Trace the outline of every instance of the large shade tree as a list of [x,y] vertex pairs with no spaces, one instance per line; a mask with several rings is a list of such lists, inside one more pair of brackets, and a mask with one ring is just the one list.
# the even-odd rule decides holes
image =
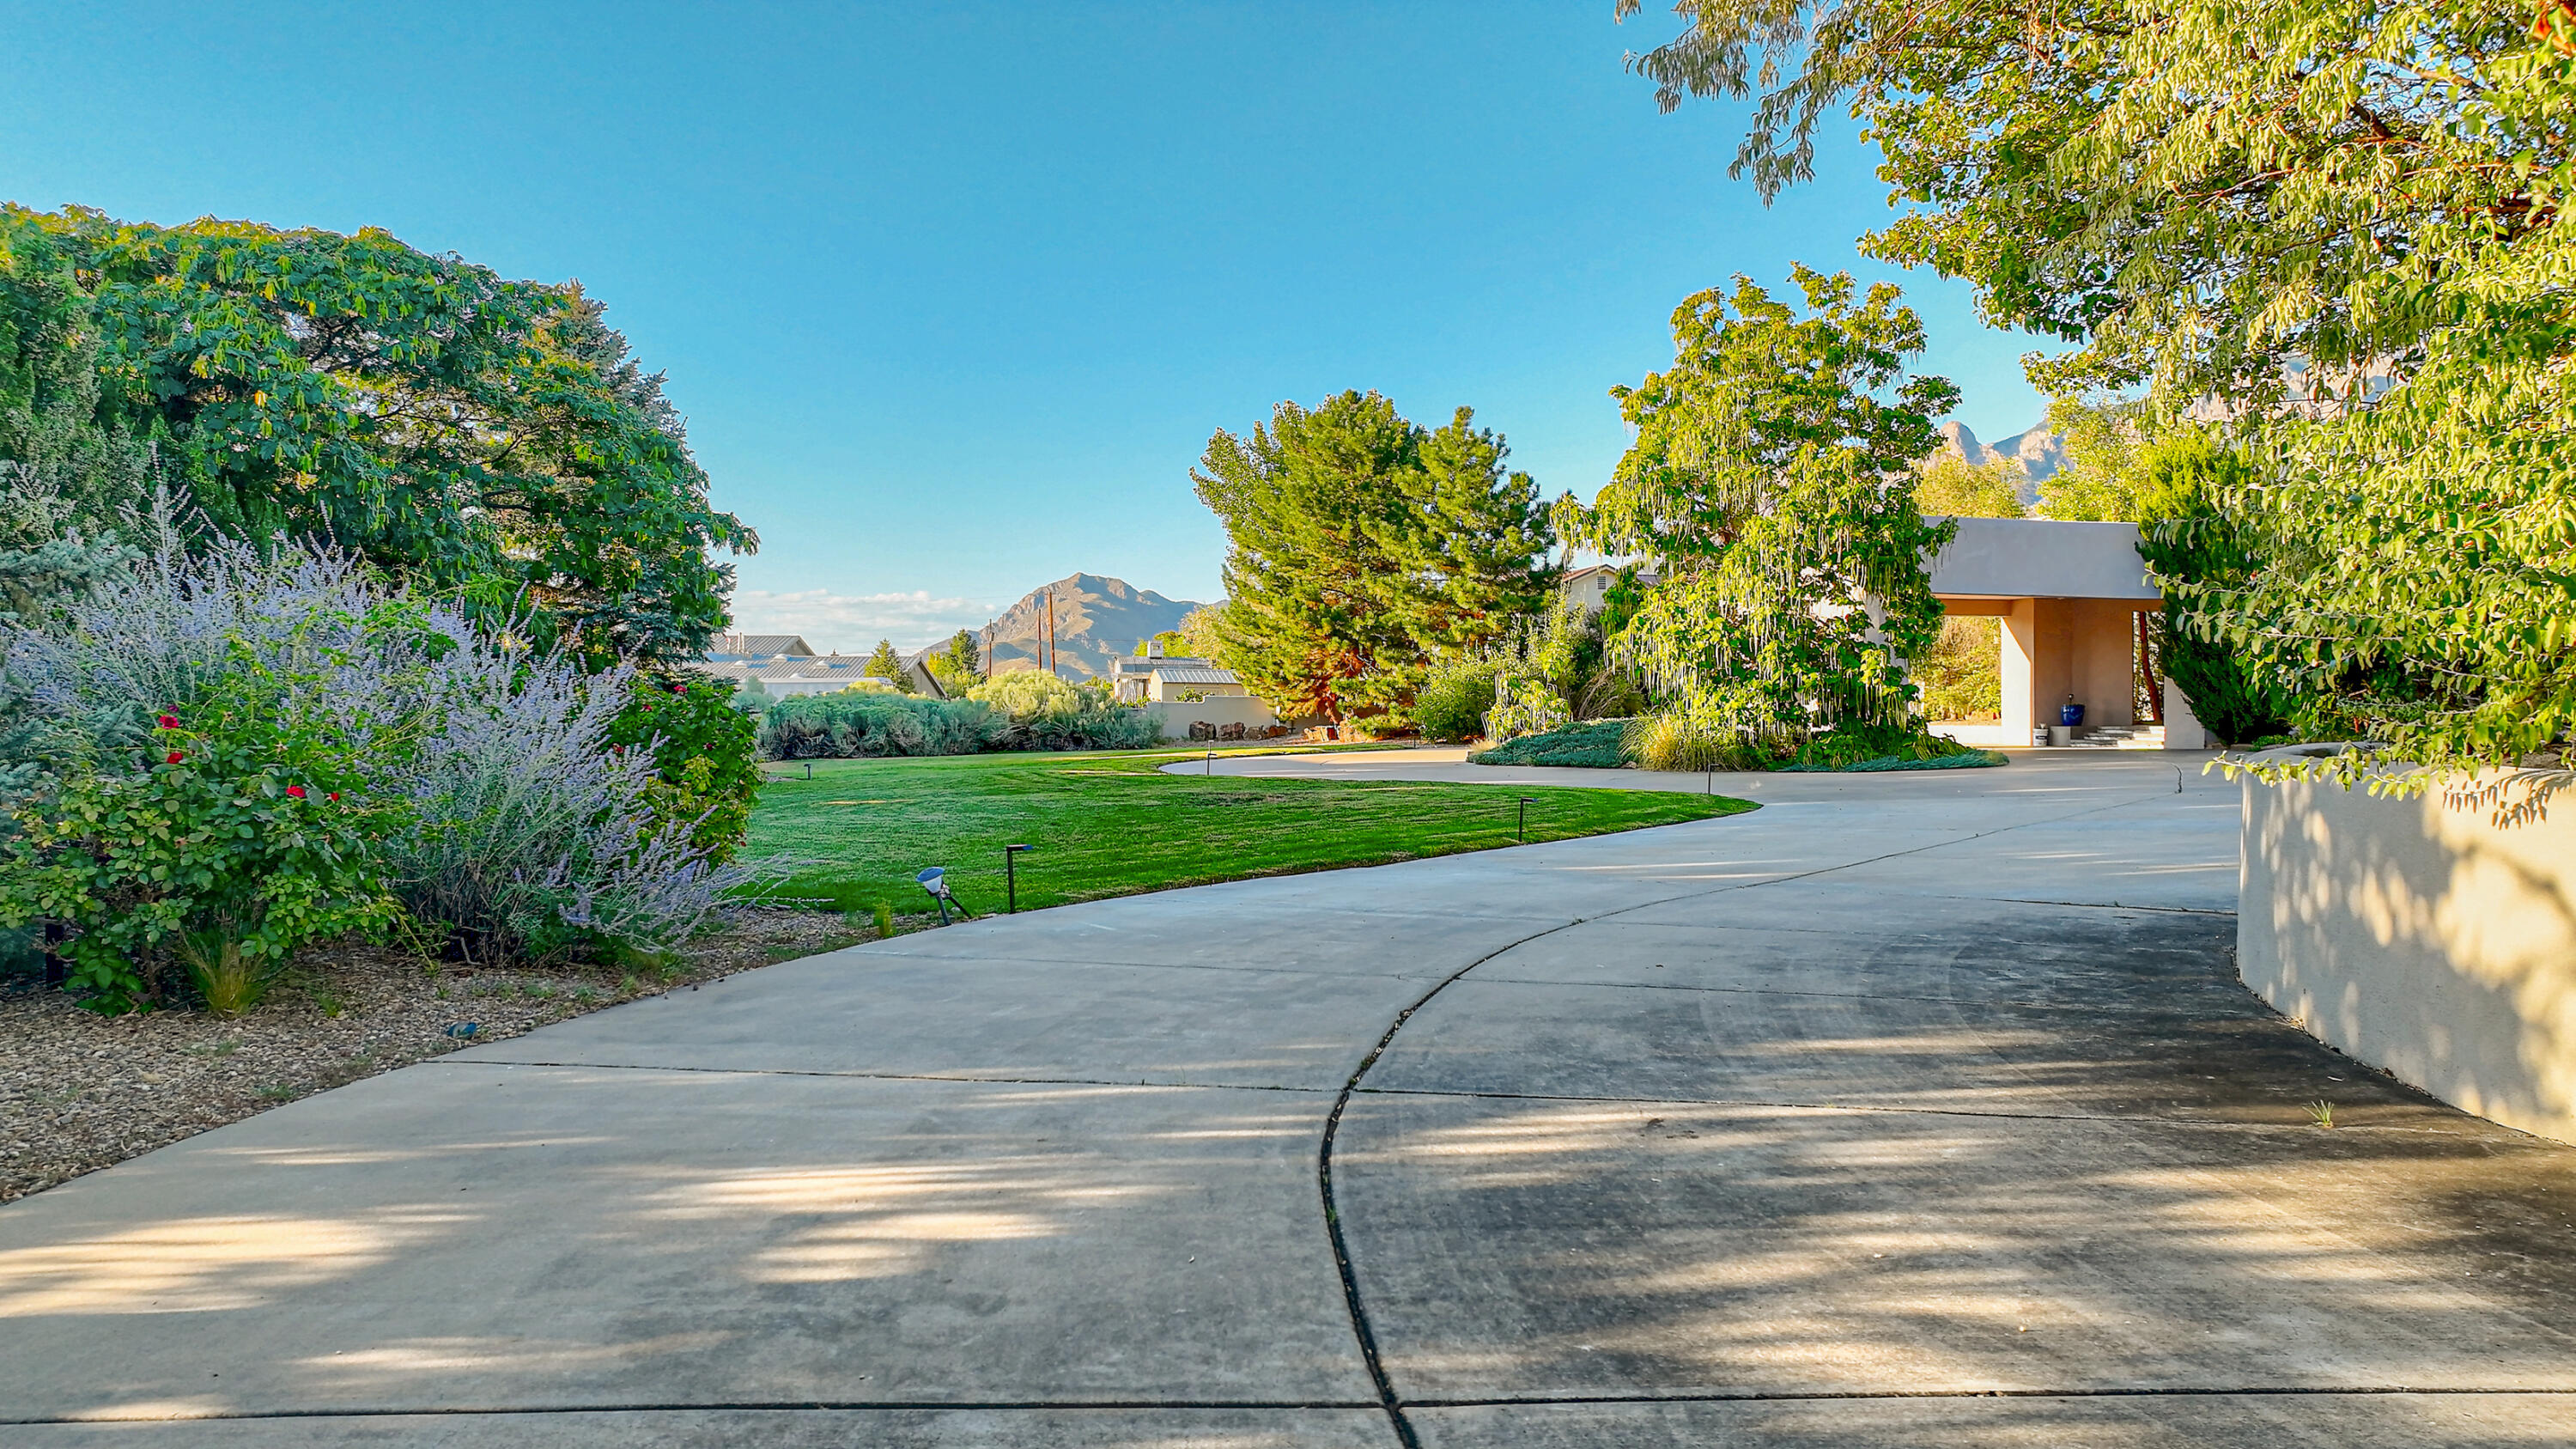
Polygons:
[[1285,401],[1246,437],[1219,430],[1193,475],[1201,499],[1224,520],[1230,542],[1224,572],[1229,595],[1215,620],[1219,656],[1257,694],[1288,715],[1320,714],[1339,721],[1364,713],[1402,723],[1434,659],[1491,645],[1545,603],[1555,575],[1547,559],[1554,539],[1531,477],[1507,469],[1505,442],[1461,408],[1437,431],[1409,422],[1381,394],[1348,391],[1310,409]]
[[714,508],[659,375],[644,372],[579,287],[510,281],[457,257],[424,254],[375,229],[348,235],[208,220],[174,228],[122,223],[85,208],[44,213],[0,206],[0,457],[22,466],[59,505],[54,533],[96,535],[162,483],[213,530],[250,538],[277,532],[328,538],[402,577],[467,590],[498,609],[533,603],[591,653],[673,664],[694,655],[724,620],[730,570],[709,555],[754,546],[752,532]]
[[1695,726],[1770,747],[1798,748],[1817,727],[1907,725],[1913,706],[1905,662],[1931,649],[1943,615],[1922,560],[1950,536],[1950,525],[1927,522],[1914,504],[1915,466],[1937,443],[1934,422],[1959,396],[1947,379],[1909,375],[1904,362],[1925,345],[1920,321],[1887,283],[1859,295],[1849,275],[1826,276],[1801,266],[1794,273],[1804,312],[1748,279],[1691,296],[1673,315],[1674,363],[1635,386],[1612,390],[1637,438],[1591,506],[1560,504],[1560,523],[1571,540],[1613,555],[1643,559],[1657,577],[1620,643]]
[[2065,338],[2073,350],[2033,365],[2034,379],[2060,393],[2145,384],[2159,413],[2212,419],[2248,467],[2211,477],[2212,497],[2263,565],[2235,582],[2191,585],[2198,624],[2330,706],[2328,716],[2424,762],[2465,767],[2567,749],[2576,708],[2576,334],[2570,304],[2576,254],[2559,220],[2576,177],[2576,10],[2552,0],[1934,0],[1682,0],[1682,33],[1634,60],[1668,107],[1691,95],[1758,98],[1736,166],[1769,193],[1810,175],[1818,125],[1848,108],[1880,148],[1900,218],[1864,242],[1876,255],[1970,279],[1989,320]]

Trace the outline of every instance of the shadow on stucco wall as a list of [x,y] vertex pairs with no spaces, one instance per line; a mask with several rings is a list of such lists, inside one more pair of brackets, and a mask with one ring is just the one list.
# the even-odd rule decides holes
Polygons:
[[2511,771],[2404,799],[2326,783],[2245,781],[2239,963],[2246,985],[2324,1041],[2469,1111],[2525,1131],[2576,1142],[2576,812],[2547,808],[2570,781],[2562,772]]

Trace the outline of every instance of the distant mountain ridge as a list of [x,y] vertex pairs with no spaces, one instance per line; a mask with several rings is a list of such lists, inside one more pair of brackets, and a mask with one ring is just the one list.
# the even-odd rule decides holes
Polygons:
[[2042,424],[1988,445],[1980,442],[1968,425],[1955,421],[1941,423],[1938,430],[1946,448],[1974,466],[1984,466],[1998,458],[2012,458],[2020,464],[2023,471],[2022,494],[2025,505],[2036,502],[2036,484],[2062,468],[2066,461],[2062,437]]
[[1112,658],[1132,654],[1138,642],[1178,626],[1181,619],[1201,605],[1198,601],[1174,600],[1113,577],[1079,572],[1031,591],[978,634],[979,641],[989,648],[995,674],[1038,667],[1038,647],[1052,596],[1058,673],[1069,679],[1105,674]]

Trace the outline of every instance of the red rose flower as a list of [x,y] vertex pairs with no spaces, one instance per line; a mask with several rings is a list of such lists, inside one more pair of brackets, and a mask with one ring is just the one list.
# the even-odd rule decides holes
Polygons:
[[183,752],[173,751],[166,756],[166,763],[173,765],[183,762],[185,756]]
[[179,720],[174,714],[163,713],[157,716],[157,722],[159,727],[166,730],[175,729],[179,726]]
[[339,801],[341,797],[339,792],[330,792],[327,796],[328,800],[334,802]]
[[288,785],[284,793],[293,798],[302,799],[306,798],[306,790],[301,785]]

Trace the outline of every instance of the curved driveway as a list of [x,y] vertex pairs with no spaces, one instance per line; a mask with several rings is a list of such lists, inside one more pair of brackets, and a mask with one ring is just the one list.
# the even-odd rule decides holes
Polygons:
[[[566,1023],[301,1101],[0,1209],[0,1444],[1133,1445],[1296,1449],[1332,1445],[2543,1445],[2576,1439],[2576,1152],[2447,1111],[2325,1051],[2247,996],[2232,975],[2236,792],[2153,755],[2034,754],[2003,770],[1715,782],[1767,807],[1735,818],[1364,870],[1252,881],[995,919],[792,963]],[[1444,769],[1345,756],[1233,763],[1237,773]]]

